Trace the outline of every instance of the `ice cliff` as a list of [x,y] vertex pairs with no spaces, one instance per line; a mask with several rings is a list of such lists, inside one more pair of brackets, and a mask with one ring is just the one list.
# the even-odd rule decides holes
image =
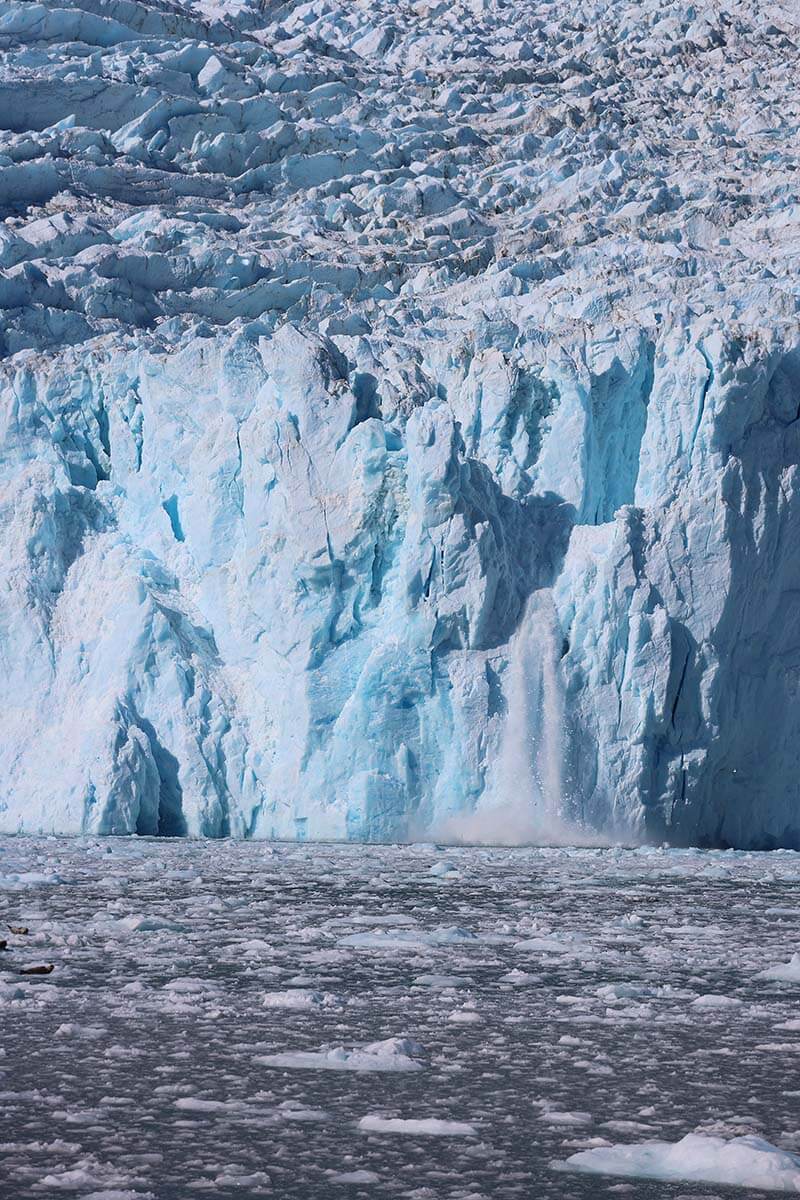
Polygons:
[[0,829],[373,839],[462,836],[504,840],[594,830],[607,836],[719,845],[800,847],[800,389],[797,18],[793,5],[610,0],[311,0],[303,4],[241,0],[0,0],[0,512]]

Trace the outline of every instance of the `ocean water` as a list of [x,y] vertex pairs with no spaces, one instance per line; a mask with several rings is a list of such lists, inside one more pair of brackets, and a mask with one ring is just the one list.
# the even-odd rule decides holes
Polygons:
[[[571,1154],[605,1142],[677,1141],[692,1130],[729,1138],[755,1133],[784,1149],[800,1151],[800,981],[758,977],[797,951],[800,854],[607,849],[472,848],[198,842],[181,840],[10,838],[0,841],[0,906],[8,943],[0,970],[0,1196],[178,1200],[207,1197],[346,1197],[561,1200],[742,1195],[736,1188],[585,1175],[558,1168]],[[27,967],[53,964],[47,976],[19,975]]]

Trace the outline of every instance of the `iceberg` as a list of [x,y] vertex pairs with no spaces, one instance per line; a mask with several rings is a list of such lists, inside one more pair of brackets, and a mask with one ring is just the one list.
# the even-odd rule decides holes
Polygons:
[[574,1154],[559,1166],[563,1169],[596,1174],[646,1178],[669,1182],[714,1183],[745,1188],[796,1194],[800,1189],[800,1156],[777,1147],[757,1136],[742,1136],[729,1139],[704,1135],[688,1134],[677,1143],[653,1141],[636,1144],[603,1146]]
[[3,0],[0,4],[0,514],[0,831],[346,840],[629,841],[751,848],[800,847],[800,324],[797,319],[793,20],[737,4],[736,36],[716,12],[659,3],[591,3],[581,24],[562,0],[540,12],[519,1],[459,0],[450,5],[381,0],[370,9],[323,0],[268,11],[256,0]]

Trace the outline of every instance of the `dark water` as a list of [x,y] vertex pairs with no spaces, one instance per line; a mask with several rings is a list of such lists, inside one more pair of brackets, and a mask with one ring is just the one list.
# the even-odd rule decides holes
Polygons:
[[[12,950],[0,956],[0,1197],[126,1198],[261,1197],[555,1198],[729,1196],[738,1189],[564,1173],[552,1165],[595,1143],[678,1139],[694,1129],[729,1137],[755,1132],[786,1149],[800,1150],[800,1028],[780,1028],[800,1017],[800,986],[753,978],[798,948],[797,904],[800,854],[293,846],[148,840],[6,839],[0,843],[0,903],[6,923],[28,925],[28,936],[7,934]],[[408,1052],[420,1070],[367,1072],[276,1067],[260,1060],[276,1053],[356,1047],[403,1035],[422,1045]],[[362,1132],[357,1123],[366,1116],[470,1122],[474,1134],[447,1137]],[[312,993],[305,1008],[264,1007],[264,994],[297,992]],[[52,962],[56,969],[46,978],[21,977],[19,967]],[[704,1008],[693,1002],[711,993],[742,1003]],[[361,1183],[336,1181],[351,1172],[366,1172]],[[368,944],[340,943],[356,933]]]

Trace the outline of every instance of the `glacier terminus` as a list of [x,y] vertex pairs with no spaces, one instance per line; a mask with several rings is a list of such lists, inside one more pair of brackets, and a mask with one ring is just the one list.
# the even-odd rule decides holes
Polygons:
[[752,849],[800,846],[800,234],[797,66],[800,26],[795,5],[627,0],[318,0],[268,4],[253,0],[1,0],[0,5],[0,517],[0,831],[387,841],[564,841],[599,838]]

